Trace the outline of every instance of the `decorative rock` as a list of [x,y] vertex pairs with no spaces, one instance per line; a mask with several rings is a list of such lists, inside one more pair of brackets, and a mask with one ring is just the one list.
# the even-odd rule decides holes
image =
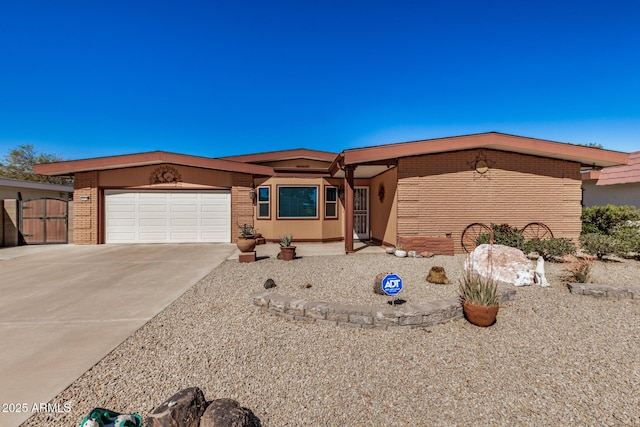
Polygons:
[[382,289],[382,281],[386,275],[391,274],[386,272],[385,272],[378,274],[375,278],[374,285],[373,289],[374,293],[385,296],[387,296],[387,295]]
[[270,278],[265,281],[264,286],[265,289],[271,289],[276,287],[276,285],[273,279]]
[[440,266],[433,266],[430,270],[426,279],[428,282],[438,284],[450,284],[450,280],[446,277],[446,273],[444,268]]
[[536,265],[534,280],[536,284],[542,287],[546,287],[550,286],[545,276],[544,261],[543,257],[539,256],[537,260],[537,267]]
[[241,407],[237,401],[230,399],[222,398],[224,399],[217,399],[211,402],[202,416],[200,423],[200,427],[261,427],[260,421],[253,413],[250,409]]
[[393,247],[386,247],[385,250],[387,254],[394,254],[395,250],[395,248]]
[[421,252],[420,255],[425,258],[429,258],[434,256],[434,253],[427,251],[423,251],[425,252]]
[[197,387],[193,387],[182,390],[153,410],[153,411],[147,418],[145,427],[198,427],[200,424],[200,418],[205,411],[206,403],[202,390]]
[[499,282],[519,286],[531,285],[533,283],[534,271],[531,262],[521,250],[515,248],[502,245],[497,245],[483,244],[478,246],[470,253],[465,262],[464,266],[465,270],[478,275],[484,278],[489,278]]

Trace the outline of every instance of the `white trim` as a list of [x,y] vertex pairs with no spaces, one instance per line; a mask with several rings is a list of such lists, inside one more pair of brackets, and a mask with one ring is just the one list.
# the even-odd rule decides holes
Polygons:
[[[338,192],[338,187],[333,185],[325,185],[324,188],[324,218],[334,219],[338,218],[338,199],[339,201]],[[335,189],[335,200],[329,201],[327,198],[327,190],[331,188]],[[334,210],[335,214],[331,216],[327,215],[327,207],[329,204],[334,205]]]
[[[256,219],[271,219],[271,186],[265,185],[267,186],[258,186],[256,190]],[[260,207],[261,203],[262,205],[266,204],[268,208],[268,213],[265,217],[260,215]],[[268,195],[266,202],[265,200],[261,201],[260,198],[260,189],[267,189]]]

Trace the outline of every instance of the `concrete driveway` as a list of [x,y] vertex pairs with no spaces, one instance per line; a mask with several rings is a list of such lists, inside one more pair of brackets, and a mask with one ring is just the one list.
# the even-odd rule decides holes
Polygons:
[[[65,245],[0,248],[0,405],[0,426],[17,425],[28,418],[41,403],[45,404],[203,277],[233,253],[236,248],[233,244],[148,244],[83,246]],[[65,410],[65,402],[52,402],[60,406],[44,410]]]

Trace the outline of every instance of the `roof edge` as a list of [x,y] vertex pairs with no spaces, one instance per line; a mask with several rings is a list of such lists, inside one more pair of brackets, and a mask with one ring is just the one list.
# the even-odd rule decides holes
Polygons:
[[151,152],[125,155],[102,157],[34,165],[34,172],[43,175],[67,175],[94,170],[104,170],[128,167],[143,166],[166,163],[188,166],[242,173],[271,176],[274,174],[273,167],[249,164],[230,160],[210,158],[165,152],[161,151]]

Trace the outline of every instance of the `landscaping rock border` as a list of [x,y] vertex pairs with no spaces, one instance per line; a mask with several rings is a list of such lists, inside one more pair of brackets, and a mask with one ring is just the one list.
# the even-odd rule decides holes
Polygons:
[[640,300],[640,287],[603,285],[601,284],[581,283],[569,283],[568,287],[571,293],[575,295],[584,295],[599,298],[626,299],[636,299]]
[[[405,304],[392,307],[377,307],[341,304],[319,301],[311,301],[290,297],[269,291],[264,291],[251,294],[250,299],[254,305],[271,314],[291,320],[321,323],[336,326],[390,330],[398,328],[416,328],[427,327],[463,318],[463,312],[459,298],[451,298],[416,304]],[[509,287],[499,287],[500,303],[515,300],[516,290]]]

